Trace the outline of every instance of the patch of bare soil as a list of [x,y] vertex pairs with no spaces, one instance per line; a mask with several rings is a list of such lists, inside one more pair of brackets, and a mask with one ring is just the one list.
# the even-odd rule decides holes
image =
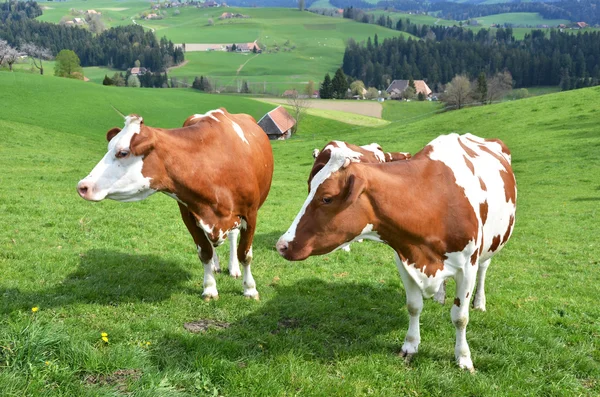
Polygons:
[[137,381],[142,376],[142,371],[138,369],[124,369],[122,370],[118,370],[109,375],[88,375],[84,378],[84,382],[89,385],[110,386],[115,386],[119,391],[124,392],[128,390],[128,383]]
[[201,319],[193,322],[189,322],[184,324],[184,328],[190,332],[195,333],[206,332],[209,328],[218,329],[224,329],[229,328],[230,324],[226,322],[222,322],[217,320],[207,319]]

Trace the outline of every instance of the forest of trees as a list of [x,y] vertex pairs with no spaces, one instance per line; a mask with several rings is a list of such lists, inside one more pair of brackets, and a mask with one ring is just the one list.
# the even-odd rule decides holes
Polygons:
[[3,3],[0,3],[0,22],[4,23],[5,22],[10,19],[13,20],[32,19],[42,15],[42,11],[37,2],[30,2],[16,1],[12,0],[11,2],[7,1]]
[[491,75],[507,70],[511,73],[517,87],[526,87],[544,85],[561,85],[565,89],[577,88],[599,84],[600,76],[600,32],[590,32],[570,34],[552,30],[548,38],[543,31],[535,30],[525,36],[524,40],[517,40],[504,29],[500,29],[495,32],[483,29],[476,34],[469,30],[456,27],[464,32],[439,40],[418,40],[401,37],[383,40],[383,44],[369,38],[366,44],[358,44],[351,39],[346,48],[343,60],[343,69],[346,74],[362,81],[368,86],[384,88],[394,79],[425,79],[430,87],[436,89],[438,84],[445,84],[458,74],[465,74],[471,78],[475,78],[482,72]]
[[6,40],[11,47],[19,48],[25,43],[30,43],[49,50],[52,55],[56,56],[61,50],[66,49],[74,51],[80,59],[82,66],[107,66],[124,70],[133,66],[135,61],[139,60],[142,66],[156,72],[163,71],[169,67],[183,62],[184,54],[181,48],[175,48],[173,43],[165,38],[158,40],[153,32],[145,32],[141,26],[133,25],[114,27],[96,35],[83,28],[67,26],[43,22],[32,19],[27,15],[37,16],[37,4],[33,2],[12,2],[1,5],[5,7],[10,7],[10,11],[6,15],[6,20],[0,26],[0,39]]
[[600,24],[600,0],[562,0],[550,2],[509,2],[490,4],[474,4],[466,2],[432,1],[428,2],[411,0],[391,0],[379,1],[376,5],[362,0],[329,0],[332,5],[341,8],[350,7],[366,9],[374,8],[398,10],[403,12],[432,13],[441,18],[453,20],[463,20],[502,13],[519,12],[531,12],[538,13],[547,19],[566,19],[572,21],[583,21],[589,24]]

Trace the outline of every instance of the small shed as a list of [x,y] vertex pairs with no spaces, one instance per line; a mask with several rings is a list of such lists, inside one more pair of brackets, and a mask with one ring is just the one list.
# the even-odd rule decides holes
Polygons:
[[264,130],[270,140],[281,140],[291,138],[292,130],[297,121],[281,106],[278,107],[264,115],[258,122],[259,126]]

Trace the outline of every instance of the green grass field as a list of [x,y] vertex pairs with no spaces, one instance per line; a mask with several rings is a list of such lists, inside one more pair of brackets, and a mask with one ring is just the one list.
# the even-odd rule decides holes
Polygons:
[[[45,11],[41,19],[57,23],[64,14],[72,8],[88,10],[93,3],[97,11],[120,9],[111,12],[107,26],[130,23],[132,17],[145,27],[155,29],[156,37],[166,37],[176,43],[211,43],[227,44],[258,41],[267,51],[254,59],[253,55],[217,52],[186,52],[187,65],[171,71],[170,76],[192,79],[197,76],[210,76],[219,85],[236,87],[243,79],[255,84],[254,92],[267,90],[276,95],[288,89],[303,87],[309,80],[321,81],[326,72],[334,73],[341,63],[347,39],[351,37],[360,42],[377,34],[380,39],[401,35],[409,35],[375,25],[363,24],[341,18],[327,17],[293,9],[271,8],[228,8],[200,9],[192,7],[179,8],[180,15],[175,15],[175,9],[167,9],[167,18],[160,20],[142,20],[136,17],[142,10],[149,10],[150,4],[133,0],[122,1],[118,3],[102,1],[91,3],[77,1],[62,3],[43,3],[55,8]],[[241,13],[251,18],[221,20],[217,19],[224,12]],[[101,72],[92,71],[92,81],[97,82]],[[214,26],[207,25],[209,18],[213,20]],[[240,71],[240,65],[252,58]]]
[[539,13],[507,13],[503,14],[498,14],[481,17],[476,18],[478,22],[484,26],[489,26],[492,24],[496,24],[501,25],[507,23],[515,25],[528,26],[536,27],[538,25],[547,25],[551,27],[556,27],[560,24],[564,24],[566,25],[570,24],[570,20],[560,19],[544,19]]
[[[141,114],[149,126],[178,127],[188,115],[222,106],[259,117],[271,106],[245,98],[201,94],[183,90],[132,89],[100,86],[70,80],[4,72],[0,74],[0,90],[7,96],[0,117],[0,214],[0,294],[0,388],[2,395],[177,396],[399,396],[594,396],[600,394],[600,308],[597,303],[597,286],[600,281],[598,204],[600,197],[597,120],[600,113],[600,88],[579,90],[442,114],[409,123],[398,120],[381,129],[358,128],[308,115],[302,132],[290,141],[273,142],[276,167],[271,194],[260,212],[254,248],[253,272],[261,295],[261,302],[246,300],[241,293],[241,281],[218,275],[219,301],[202,302],[202,270],[192,241],[179,217],[176,202],[159,194],[139,203],[85,202],[78,197],[74,187],[106,152],[105,130],[123,122],[110,105],[124,112]],[[511,149],[519,190],[516,229],[507,247],[494,259],[487,277],[487,313],[473,312],[467,332],[477,372],[473,375],[459,370],[453,362],[454,332],[449,309],[427,300],[421,319],[422,341],[418,355],[408,365],[398,355],[408,322],[403,289],[389,248],[372,243],[354,244],[351,253],[339,252],[298,263],[284,262],[272,248],[298,211],[306,195],[306,179],[312,164],[311,151],[334,138],[361,144],[377,141],[387,150],[417,151],[435,136],[453,131],[502,138]],[[231,326],[191,335],[182,327],[185,322],[201,319],[221,321]],[[218,250],[226,264],[227,246]],[[101,341],[101,332],[108,333],[108,343]]]
[[442,19],[431,15],[415,14],[411,14],[399,12],[393,12],[382,10],[375,10],[367,12],[374,15],[376,20],[381,15],[389,16],[393,21],[395,28],[395,23],[400,19],[409,19],[411,23],[419,24],[432,25],[449,26],[458,25],[458,21]]

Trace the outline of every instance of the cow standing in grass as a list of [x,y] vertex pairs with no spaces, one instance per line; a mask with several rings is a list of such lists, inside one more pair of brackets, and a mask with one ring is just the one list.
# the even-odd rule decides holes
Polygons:
[[[250,268],[252,256],[252,244],[256,226],[258,209],[264,203],[270,188],[273,171],[273,159],[271,146],[267,136],[251,116],[243,114],[231,114],[222,108],[204,114],[191,116],[185,122],[183,128],[173,129],[163,129],[146,126],[141,116],[131,115],[126,117],[124,129],[114,128],[107,132],[108,152],[87,177],[79,182],[77,189],[82,198],[92,201],[100,201],[106,198],[124,202],[141,200],[156,192],[162,192],[177,200],[183,220],[193,238],[198,250],[198,255],[204,266],[204,290],[202,296],[206,300],[219,298],[213,271],[219,271],[218,260],[214,247],[220,245],[228,236],[230,241],[230,254],[229,273],[237,279],[241,274],[238,262],[242,262],[244,295],[255,299],[259,297]],[[236,250],[238,234],[240,239]]]
[[473,365],[465,331],[469,320],[469,304],[477,280],[478,287],[474,299],[475,307],[485,310],[484,280],[491,258],[504,247],[513,231],[516,205],[516,184],[507,147],[500,140],[487,140],[471,135],[450,134],[436,138],[410,160],[379,164],[360,162],[361,154],[347,147],[331,148],[330,159],[312,178],[308,197],[289,229],[279,240],[275,248],[286,260],[303,260],[310,256],[325,254],[362,237],[387,244],[394,249],[397,266],[405,287],[409,320],[409,327],[402,349],[403,356],[409,357],[417,352],[420,341],[419,317],[423,307],[423,297],[432,297],[446,278],[453,277],[456,282],[456,297],[450,313],[456,329],[455,357],[460,367],[473,371]]

